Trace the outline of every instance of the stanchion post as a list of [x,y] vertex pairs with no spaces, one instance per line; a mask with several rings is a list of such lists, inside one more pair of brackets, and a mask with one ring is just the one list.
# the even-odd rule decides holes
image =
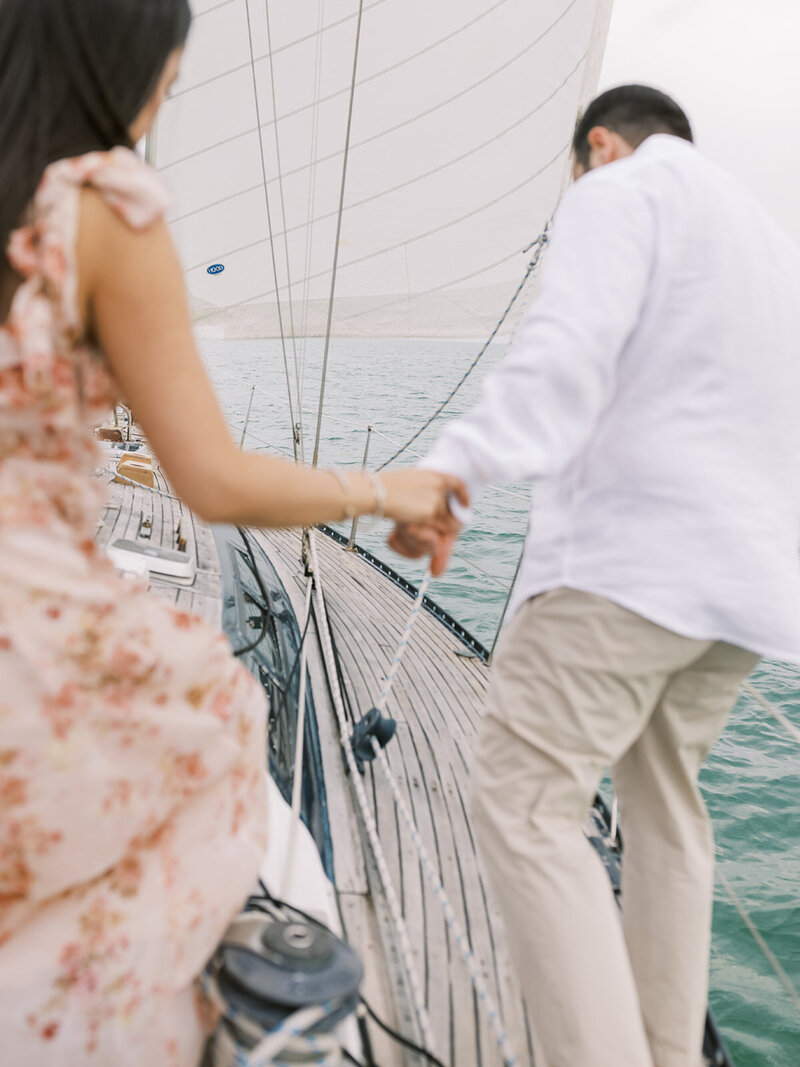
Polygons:
[[[371,437],[374,428],[369,424],[367,431],[366,443],[362,465],[362,470],[366,470],[368,460]],[[350,537],[347,547],[351,551],[354,549],[359,521],[357,515],[353,520]]]
[[246,417],[241,436],[239,448],[242,450],[244,445],[250,417],[255,389],[255,385],[252,385]]

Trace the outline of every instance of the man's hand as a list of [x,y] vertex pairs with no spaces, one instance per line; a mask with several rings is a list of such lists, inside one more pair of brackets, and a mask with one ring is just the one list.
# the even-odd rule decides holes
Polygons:
[[448,520],[443,520],[433,526],[416,523],[398,523],[389,538],[388,543],[391,548],[400,555],[410,559],[417,559],[427,556],[431,556],[431,570],[434,577],[441,575],[447,568],[453,548],[462,529],[461,524],[451,515]]

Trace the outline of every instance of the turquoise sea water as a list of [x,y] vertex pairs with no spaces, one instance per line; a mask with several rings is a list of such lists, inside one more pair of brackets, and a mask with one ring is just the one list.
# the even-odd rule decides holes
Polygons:
[[[800,746],[751,700],[741,699],[703,772],[702,785],[716,831],[719,865],[764,940],[796,988],[800,988]],[[375,428],[370,441],[370,467],[382,462],[421,425],[453,387],[479,348],[479,342],[342,340],[332,342],[320,455],[321,465],[357,466],[362,462],[369,424]],[[711,975],[711,1005],[737,1067],[800,1067],[800,1014],[721,885],[717,885]],[[525,488],[517,486],[504,493],[488,490],[476,505],[474,526],[463,535],[449,573],[433,585],[431,595],[488,645],[492,644],[520,552],[528,514]],[[207,341],[203,343],[204,358],[238,442],[252,389],[256,385],[246,446],[292,454],[283,353],[279,341]],[[763,663],[754,675],[754,681],[800,727],[800,669],[777,663]],[[321,341],[297,344],[297,363],[303,363],[303,421],[308,459],[313,446],[321,362]],[[448,415],[461,413],[475,399],[482,375],[504,352],[495,345],[453,403]],[[385,526],[362,521],[358,541],[388,560]],[[391,556],[390,564],[412,580],[419,581],[424,568]],[[431,442],[441,421],[412,447],[420,453]],[[290,379],[296,395],[295,351],[287,350]],[[412,463],[415,456],[408,454],[399,463]]]

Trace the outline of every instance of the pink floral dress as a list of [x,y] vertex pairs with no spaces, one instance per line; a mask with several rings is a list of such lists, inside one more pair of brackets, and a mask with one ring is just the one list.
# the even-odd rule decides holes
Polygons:
[[253,883],[266,846],[265,707],[262,691],[233,658],[226,640],[201,621],[168,607],[137,584],[123,583],[92,539],[105,493],[91,472],[100,465],[91,429],[107,412],[116,392],[106,362],[83,338],[77,307],[75,251],[82,186],[92,186],[136,230],[162,219],[166,198],[155,174],[126,149],[54,163],[46,172],[32,208],[32,224],[12,235],[9,259],[24,279],[0,334],[0,1063],[9,1067],[189,1067],[198,1064],[204,1031],[193,983]]

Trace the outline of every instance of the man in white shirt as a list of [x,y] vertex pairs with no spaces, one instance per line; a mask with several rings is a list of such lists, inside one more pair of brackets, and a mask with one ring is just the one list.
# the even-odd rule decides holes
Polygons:
[[[604,93],[586,110],[575,133],[575,182],[558,212],[538,299],[525,318],[508,356],[487,379],[479,405],[444,431],[423,466],[463,477],[473,496],[484,482],[535,481],[531,526],[510,614],[494,663],[487,718],[475,757],[473,802],[478,836],[503,911],[532,1018],[537,1067],[699,1067],[706,1002],[713,875],[713,839],[696,777],[735,700],[740,683],[763,655],[800,661],[800,253],[737,181],[696,152],[687,117],[669,97],[643,86],[626,86]],[[605,872],[583,834],[583,823],[605,768],[611,766],[625,834],[622,926]],[[445,564],[453,542],[418,528],[397,527],[391,545],[410,557],[433,550],[436,571]]]

